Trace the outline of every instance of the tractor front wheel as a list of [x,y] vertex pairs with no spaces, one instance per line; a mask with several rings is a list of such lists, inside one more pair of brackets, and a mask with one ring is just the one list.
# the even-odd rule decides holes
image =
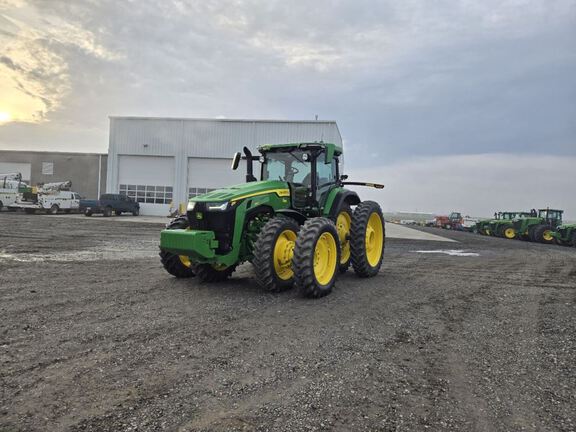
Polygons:
[[160,252],[161,261],[166,271],[177,278],[187,278],[195,276],[192,264],[189,258],[185,256],[181,256],[165,251]]
[[354,212],[352,224],[351,239],[351,245],[352,263],[355,273],[361,277],[370,277],[374,276],[378,273],[382,263],[385,244],[385,227],[384,220],[380,206],[376,202],[370,201],[365,201],[358,205]]
[[323,297],[331,292],[335,283],[341,261],[340,257],[341,253],[340,247],[339,234],[333,222],[328,218],[317,217],[308,220],[301,229],[297,239],[293,257],[294,279],[295,285],[304,296],[314,298]]
[[220,266],[209,264],[198,264],[193,266],[193,270],[198,278],[203,282],[220,282],[225,280],[229,278],[235,270],[237,266]]
[[300,228],[297,222],[289,217],[278,216],[269,220],[262,228],[254,245],[254,257],[252,261],[254,268],[257,281],[261,287],[269,291],[276,292],[282,291],[292,287],[294,279],[294,273],[292,267],[292,260],[298,232]]
[[[166,271],[177,278],[187,278],[195,276],[191,261],[187,256],[181,256],[165,251],[160,251],[159,256],[160,254],[161,261]],[[181,216],[174,219],[167,225],[166,229],[186,229],[189,225],[188,221],[185,216]]]
[[514,239],[517,237],[517,233],[515,229],[512,227],[505,227],[502,231],[502,237],[506,238],[507,239]]

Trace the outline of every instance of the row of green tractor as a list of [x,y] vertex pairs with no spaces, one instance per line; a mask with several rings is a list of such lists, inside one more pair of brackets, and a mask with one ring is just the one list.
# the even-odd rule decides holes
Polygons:
[[544,243],[555,243],[561,245],[572,246],[576,247],[576,224],[562,224],[563,210],[546,208],[544,209],[519,212],[508,211],[495,213],[494,218],[480,221],[476,223],[472,230],[474,233],[511,239],[518,239]]
[[[232,169],[236,170],[241,160],[246,160],[246,183],[216,190],[189,200],[186,213],[172,220],[162,232],[160,242],[160,258],[166,271],[177,278],[196,277],[204,282],[222,281],[230,277],[238,265],[244,262],[253,263],[256,282],[267,291],[281,291],[295,286],[304,296],[318,298],[330,293],[339,275],[351,267],[359,277],[372,277],[377,275],[382,264],[385,242],[385,224],[380,206],[374,201],[361,201],[356,192],[346,189],[345,185],[366,186],[381,189],[382,185],[372,183],[346,182],[347,176],[340,173],[341,148],[333,144],[319,142],[259,146],[260,156],[253,155],[245,146],[243,155],[237,152],[232,159]],[[255,175],[253,165],[255,161],[260,162],[259,179]]]

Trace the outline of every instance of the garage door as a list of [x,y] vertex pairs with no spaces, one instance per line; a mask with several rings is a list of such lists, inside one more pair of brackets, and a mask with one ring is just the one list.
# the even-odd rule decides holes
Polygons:
[[170,205],[173,199],[174,175],[174,157],[142,156],[119,156],[118,173],[118,187],[119,193],[128,195],[140,203],[141,214],[148,215],[152,215],[165,216],[169,214]]
[[[188,194],[189,198],[205,193],[212,190],[236,184],[245,182],[245,165],[243,164],[235,171],[230,170],[231,159],[188,158]],[[255,168],[260,164],[255,163]]]
[[0,175],[4,174],[21,173],[22,175],[22,180],[27,183],[29,183],[31,179],[31,164],[29,163],[4,162],[0,162]]

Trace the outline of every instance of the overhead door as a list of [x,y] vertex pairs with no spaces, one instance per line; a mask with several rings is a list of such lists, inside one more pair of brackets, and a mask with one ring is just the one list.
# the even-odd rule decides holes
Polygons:
[[22,176],[22,181],[29,183],[31,179],[31,163],[4,162],[0,162],[0,176],[4,174],[13,174],[20,173]]
[[174,176],[175,169],[173,157],[148,156],[123,156],[119,156],[118,171],[118,187],[119,193],[127,195],[133,198],[140,203],[140,208],[141,214],[164,216],[168,215],[173,198]]
[[[231,159],[193,158],[188,158],[188,194],[189,198],[208,192],[212,190],[245,182],[245,166],[243,162],[236,172],[230,169]],[[256,172],[259,168],[259,163],[255,161],[254,166]]]

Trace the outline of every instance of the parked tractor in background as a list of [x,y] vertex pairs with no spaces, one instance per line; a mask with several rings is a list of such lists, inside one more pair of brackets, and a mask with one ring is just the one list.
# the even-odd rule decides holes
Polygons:
[[543,243],[552,243],[556,240],[553,234],[562,223],[563,210],[551,209],[547,208],[545,209],[540,209],[537,214],[533,213],[528,217],[515,218],[513,221],[513,227],[518,237],[525,240]]
[[565,224],[557,227],[555,231],[552,234],[556,243],[560,245],[568,246],[572,246],[576,247],[576,224]]
[[449,218],[449,217],[445,215],[440,215],[442,216],[435,216],[434,221],[434,226],[438,228],[445,228],[450,223]]
[[509,239],[516,239],[517,233],[513,225],[513,219],[520,218],[529,217],[535,214],[531,212],[508,212],[498,212],[499,218],[494,220],[489,221],[488,226],[488,230],[491,236],[501,237]]
[[448,221],[446,225],[444,227],[445,229],[458,230],[462,230],[463,217],[462,217],[461,213],[457,212],[452,212],[448,217]]
[[486,219],[478,221],[472,228],[471,231],[474,233],[484,235],[489,235],[489,224],[495,219]]
[[[161,234],[160,257],[166,271],[179,278],[197,276],[204,282],[221,281],[229,277],[240,263],[247,261],[253,263],[256,279],[260,286],[270,291],[280,291],[295,286],[307,297],[321,297],[331,292],[339,273],[346,271],[350,264],[359,277],[371,277],[377,275],[382,264],[385,241],[385,224],[380,206],[374,201],[362,201],[355,192],[345,189],[345,185],[360,185],[380,188],[384,186],[372,183],[346,182],[347,176],[340,174],[339,159],[343,150],[332,143],[297,143],[292,144],[266,145],[259,147],[260,156],[254,156],[245,146],[243,158],[239,152],[234,155],[232,168],[236,170],[241,159],[246,160],[246,183],[217,190],[192,198],[187,206],[187,214],[174,219]],[[253,161],[261,161],[260,181],[253,175]]]

